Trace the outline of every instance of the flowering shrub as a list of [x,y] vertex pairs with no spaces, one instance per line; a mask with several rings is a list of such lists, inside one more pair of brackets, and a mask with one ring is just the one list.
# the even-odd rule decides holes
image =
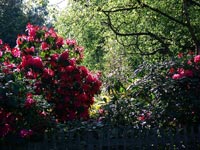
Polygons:
[[56,118],[57,121],[64,122],[69,120],[82,119],[89,119],[89,109],[94,101],[94,95],[98,93],[100,89],[101,83],[99,79],[101,73],[93,73],[84,66],[79,65],[83,59],[83,47],[78,46],[77,42],[73,39],[64,40],[61,36],[60,38],[53,29],[48,29],[45,27],[34,26],[28,23],[26,30],[28,34],[20,35],[17,38],[16,43],[17,43],[16,47],[12,48],[1,40],[0,41],[0,64],[1,62],[0,71],[0,138],[3,139],[10,137],[30,138],[34,135],[43,134],[49,126],[52,118]]
[[175,108],[179,113],[180,111],[178,119],[181,123],[199,123],[200,121],[200,93],[200,55],[194,55],[194,54],[190,52],[186,54],[181,54],[181,57],[179,57],[178,56],[176,65],[171,66],[170,70],[169,71],[169,81],[170,79],[172,83],[173,82],[175,90],[174,91],[173,98],[176,100],[176,105],[174,105]]
[[107,89],[110,94],[111,100],[108,105],[104,107],[105,114],[109,115],[105,117],[106,121],[109,121],[115,124],[123,124],[140,125],[148,127],[159,126],[175,126],[179,125],[192,124],[192,125],[200,123],[200,89],[200,55],[195,56],[191,51],[186,54],[180,53],[177,57],[171,58],[171,60],[155,63],[147,63],[145,62],[139,66],[137,70],[133,74],[131,82],[127,85],[121,83]]
[[140,108],[144,107],[146,112],[150,112],[151,115],[147,119],[142,116],[137,119],[145,121],[151,125],[174,126],[178,124],[184,125],[185,124],[195,124],[200,123],[200,94],[199,96],[200,88],[200,64],[199,55],[195,56],[192,52],[188,52],[187,54],[179,53],[179,55],[171,60],[153,64],[144,64],[136,70],[136,78],[140,79],[136,82],[132,83],[129,87],[131,97],[137,99],[133,102],[136,103],[138,98],[141,104]]
[[27,26],[28,35],[22,35],[18,36],[17,41],[17,48],[21,54],[21,62],[19,66],[20,70],[24,73],[25,77],[29,80],[33,88],[34,88],[35,94],[42,95],[46,101],[52,104],[52,113],[57,119],[59,121],[63,122],[68,120],[81,119],[88,119],[89,115],[89,107],[93,104],[94,100],[94,95],[98,93],[100,89],[101,83],[99,79],[100,73],[95,74],[89,71],[85,66],[81,66],[80,64],[83,58],[83,47],[78,46],[77,42],[73,39],[69,39],[65,40],[56,33],[52,28],[48,29],[45,27],[40,27],[29,24]]
[[[33,135],[44,132],[47,127],[47,118],[43,114],[42,108],[39,108],[37,102],[33,97],[29,90],[28,91],[28,86],[25,81],[22,77],[17,66],[18,59],[17,59],[20,55],[19,49],[15,48],[10,48],[7,44],[3,44],[3,40],[0,40],[0,64],[1,62],[0,71],[0,139],[5,139],[9,137],[16,137],[16,139],[20,138],[28,138]],[[39,125],[40,122],[40,127]]]

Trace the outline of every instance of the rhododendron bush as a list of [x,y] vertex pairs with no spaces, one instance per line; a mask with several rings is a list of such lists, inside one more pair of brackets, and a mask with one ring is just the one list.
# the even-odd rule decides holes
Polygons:
[[[0,102],[1,106],[0,113],[1,126],[0,137],[5,136],[10,131],[22,125],[17,123],[22,117],[25,122],[34,119],[26,113],[28,112],[32,114],[39,114],[35,118],[40,120],[40,116],[45,117],[49,114],[59,122],[64,122],[77,119],[85,120],[89,118],[89,108],[94,102],[94,95],[99,93],[101,84],[100,77],[100,73],[94,73],[90,71],[84,66],[80,65],[84,57],[83,54],[84,48],[78,45],[75,39],[63,39],[62,37],[58,36],[54,29],[49,29],[45,27],[41,27],[28,24],[26,28],[27,34],[18,35],[16,42],[17,43],[16,47],[12,48],[0,41],[1,47],[0,51],[1,61],[1,76],[3,77],[1,81]],[[28,137],[34,133],[33,129],[33,125],[27,123],[27,128],[19,130],[20,137]],[[39,102],[45,104],[45,101],[50,107],[47,113],[44,107],[37,105]],[[12,81],[4,79],[10,76],[10,75],[15,77]],[[11,91],[11,95],[7,94],[5,95],[4,91]],[[5,89],[5,85],[11,87],[11,89]],[[20,113],[15,115],[15,112],[27,112],[25,113]],[[39,101],[36,97],[42,97]],[[11,105],[15,105],[16,106],[11,109]],[[12,126],[7,122],[12,122]],[[18,84],[19,80],[22,84]],[[10,119],[14,115],[14,119]]]
[[28,23],[27,27],[28,35],[24,35],[18,36],[17,42],[17,46],[21,53],[22,62],[19,66],[20,70],[23,72],[27,79],[30,79],[31,82],[36,94],[43,95],[44,99],[52,104],[52,113],[56,115],[57,120],[62,122],[64,121],[78,119],[88,119],[89,115],[89,107],[93,104],[94,100],[94,95],[98,93],[101,85],[101,83],[99,79],[100,75],[99,73],[95,74],[89,71],[85,66],[81,66],[80,64],[83,58],[83,47],[78,46],[77,42],[73,39],[69,39],[65,40],[61,37],[59,37],[53,29],[49,29],[42,27],[34,26]]
[[176,59],[176,64],[172,65],[168,72],[168,76],[169,80],[173,83],[174,87],[174,92],[170,95],[168,96],[174,98],[176,101],[173,102],[173,106],[172,104],[171,107],[178,112],[181,112],[178,117],[182,124],[183,123],[199,123],[200,121],[200,55],[194,55],[194,53],[190,51],[186,54],[180,53]]
[[15,59],[20,56],[20,52],[15,48],[10,48],[9,45],[5,44],[0,39],[0,64],[1,62],[0,71],[0,139],[11,137],[16,137],[16,139],[23,138],[29,138],[30,136],[39,134],[43,133],[48,126],[48,119],[46,115],[44,115],[43,108],[38,106],[37,102],[34,98],[31,92],[28,88],[29,85],[27,85],[25,80],[22,77],[19,69],[17,64],[20,60]]
[[[120,120],[124,121],[122,123],[132,124],[135,120],[135,122],[139,121],[140,124],[148,126],[173,126],[189,124],[192,125],[200,123],[200,59],[200,55],[195,55],[190,51],[186,53],[179,53],[179,55],[165,61],[156,63],[147,63],[145,62],[139,66],[137,70],[134,73],[132,82],[127,87],[124,93],[118,93],[120,94],[113,93],[115,99],[112,103],[108,108],[110,113],[108,119],[113,120],[118,124]],[[113,105],[117,108],[114,112]],[[124,103],[128,100],[125,99],[129,99],[129,103]],[[123,112],[123,115],[118,112]],[[127,114],[130,117],[126,117]],[[116,119],[120,116],[120,119]],[[128,109],[124,108],[131,107]]]

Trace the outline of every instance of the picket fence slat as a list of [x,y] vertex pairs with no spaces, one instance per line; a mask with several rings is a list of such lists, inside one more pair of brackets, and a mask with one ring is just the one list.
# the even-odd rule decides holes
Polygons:
[[114,128],[110,127],[106,127],[96,130],[84,130],[70,131],[66,132],[61,130],[54,134],[50,135],[45,135],[43,140],[39,142],[31,142],[18,146],[10,144],[1,144],[0,150],[9,150],[14,148],[17,150],[77,150],[129,150],[136,149],[137,150],[150,149],[200,149],[200,126],[196,127],[184,127],[182,128],[178,127],[175,129],[168,129],[167,131],[163,129],[138,129],[130,127],[116,127]]

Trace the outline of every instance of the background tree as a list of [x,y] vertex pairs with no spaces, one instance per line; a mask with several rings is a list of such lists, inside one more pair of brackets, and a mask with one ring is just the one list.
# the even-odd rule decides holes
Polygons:
[[15,46],[16,44],[16,38],[18,34],[20,34],[24,33],[24,29],[28,22],[39,25],[43,25],[47,19],[46,15],[47,17],[48,12],[46,8],[47,8],[48,0],[36,0],[32,1],[14,0],[1,0],[0,9],[0,27],[1,25],[0,37],[3,41],[11,45],[11,46]]
[[15,42],[17,34],[21,33],[23,32],[23,28],[25,28],[26,21],[26,17],[21,8],[23,7],[22,1],[16,0],[1,0],[0,9],[0,23],[1,29],[0,34],[0,38],[3,39],[4,42],[8,43],[12,46],[14,46],[16,42]]
[[[198,23],[200,19],[199,15],[200,3],[196,0],[162,0],[158,1],[154,0],[139,0],[109,1],[105,0],[101,1],[92,0],[88,1],[84,1],[78,2],[81,6],[76,15],[85,10],[90,13],[85,15],[73,25],[77,26],[76,30],[72,29],[71,31],[77,31],[77,29],[85,30],[87,25],[79,23],[83,20],[90,19],[89,23],[94,22],[89,16],[92,14],[97,14],[98,22],[100,22],[100,26],[93,25],[93,30],[103,29],[102,35],[104,39],[103,47],[106,52],[104,55],[104,66],[107,78],[109,82],[106,83],[107,88],[112,97],[111,104],[117,105],[116,108],[120,108],[114,114],[120,111],[125,112],[121,108],[126,110],[128,105],[123,103],[127,100],[133,111],[137,109],[138,113],[134,111],[136,121],[140,115],[144,114],[143,110],[151,114],[153,120],[150,121],[158,123],[156,118],[161,118],[162,123],[170,124],[194,122],[199,122],[199,118],[191,117],[192,113],[192,109],[196,110],[196,105],[191,98],[194,94],[187,89],[198,89],[198,83],[196,79],[186,78],[187,82],[183,79],[175,81],[170,78],[166,78],[166,74],[169,72],[169,68],[177,65],[175,56],[180,52],[185,52],[185,55],[190,49],[190,53],[200,54],[199,50],[200,32],[200,27]],[[127,116],[134,113],[128,111]],[[185,72],[190,68],[186,65]],[[199,99],[198,95],[192,99]],[[119,115],[124,118],[124,113]],[[189,86],[184,87],[182,83]],[[116,114],[117,122],[119,117]],[[182,62],[181,67],[185,66]],[[68,25],[70,26],[70,21]]]
[[104,34],[105,30],[101,24],[101,18],[94,7],[92,11],[92,9],[85,6],[78,2],[76,2],[70,1],[68,7],[60,13],[60,15],[54,25],[61,35],[65,36],[63,37],[73,38],[77,39],[78,42],[86,48],[85,53],[85,58],[86,58],[84,62],[89,68],[94,69],[103,69],[103,56],[105,52],[103,47],[105,42],[105,39]]
[[151,55],[157,53],[162,54],[166,54],[170,55],[178,51],[195,50],[199,55],[200,51],[199,44],[200,38],[200,33],[199,35],[200,28],[198,24],[199,16],[200,2],[193,0],[163,0],[159,1],[153,0],[126,0],[128,1],[113,3],[115,2],[108,3],[104,8],[103,6],[102,11],[107,17],[107,21],[106,23],[108,26],[115,34],[117,36],[118,42],[125,46],[131,47],[133,51],[139,52],[143,55]]
[[54,24],[59,33],[60,34],[66,37],[75,38],[77,39],[79,43],[85,47],[85,59],[84,64],[91,69],[100,70],[107,76],[115,76],[120,79],[121,79],[129,75],[133,67],[133,66],[130,62],[130,60],[137,64],[140,62],[141,58],[140,56],[131,56],[126,52],[131,50],[119,44],[117,41],[114,33],[108,29],[105,23],[107,18],[103,14],[99,9],[105,5],[97,2],[87,1],[69,1],[68,7],[64,11],[60,13],[57,19]]
[[48,16],[49,12],[48,6],[49,2],[49,0],[26,0],[28,1],[24,1],[23,6],[23,10],[27,17],[27,21],[40,26],[45,24],[46,25],[51,26],[51,23],[47,20],[49,20]]

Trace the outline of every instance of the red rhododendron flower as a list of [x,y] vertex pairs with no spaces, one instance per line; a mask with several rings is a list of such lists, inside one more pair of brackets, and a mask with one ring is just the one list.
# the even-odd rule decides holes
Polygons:
[[175,80],[183,78],[182,77],[182,75],[178,74],[174,74],[172,77],[172,79],[176,79]]
[[77,65],[76,64],[76,59],[74,58],[72,58],[68,60],[70,65],[73,66]]
[[52,62],[53,61],[57,61],[59,57],[59,54],[55,53],[57,54],[52,54],[51,57]]
[[188,65],[192,65],[192,61],[190,60],[188,60],[187,63]]
[[34,37],[32,36],[28,36],[27,39],[27,41],[32,42],[34,41]]
[[47,116],[47,112],[43,111],[38,113],[40,114],[39,115],[43,117],[46,117]]
[[16,68],[16,65],[13,63],[8,62],[10,61],[6,61],[2,63],[4,67],[3,67],[2,71],[7,74],[10,73],[12,73],[14,68]]
[[181,53],[178,53],[178,58],[182,58],[183,57],[183,53],[179,52]]
[[33,26],[32,24],[28,23],[26,27],[28,32],[28,35],[34,38],[36,35],[36,31],[40,28],[37,26]]
[[4,56],[3,55],[3,52],[1,50],[0,52],[0,57]]
[[25,138],[26,138],[30,137],[33,133],[34,132],[30,129],[28,130],[26,129],[22,129],[20,132],[20,137]]
[[76,112],[72,110],[71,109],[68,113],[68,120],[74,120],[76,117]]
[[46,50],[48,50],[50,46],[45,42],[42,42],[41,47],[41,49],[45,51]]
[[42,60],[40,57],[37,57],[33,58],[32,66],[38,69],[43,69],[43,65]]
[[64,43],[64,39],[61,37],[57,37],[56,41],[56,45],[58,46],[59,49]]
[[43,69],[43,65],[42,60],[40,57],[33,57],[29,55],[28,56],[22,57],[21,69],[22,68],[26,68],[24,69],[29,68],[35,69],[33,70],[35,71],[41,71]]
[[76,52],[77,50],[80,54],[81,53],[84,51],[84,47],[78,46],[76,48]]
[[184,75],[184,69],[182,68],[178,68],[177,71],[180,75]]
[[170,68],[169,73],[172,74],[176,71],[175,70],[174,68]]
[[89,70],[84,66],[79,66],[78,68],[80,71],[83,77],[85,77],[89,74]]
[[5,51],[9,53],[10,51],[11,53],[11,49],[9,45],[7,44],[5,44],[4,47]]
[[85,83],[82,87],[82,89],[86,92],[88,92],[90,88],[90,85],[86,84]]
[[7,124],[2,124],[4,125],[0,126],[0,137],[5,137],[11,130],[11,126],[10,125],[6,123]]
[[59,57],[59,54],[54,54],[50,56],[50,63],[52,67],[56,67],[57,66],[57,62]]
[[184,75],[188,77],[193,77],[193,75],[194,75],[192,70],[184,70]]
[[70,65],[68,66],[65,67],[65,68],[68,73],[69,73],[75,70],[75,67]]
[[66,50],[60,55],[59,60],[60,62],[65,63],[67,61],[68,63],[69,56],[69,52],[70,51]]
[[48,79],[54,76],[54,71],[53,70],[49,68],[45,68],[43,71],[43,73],[42,78],[47,79]]
[[190,55],[194,55],[194,52],[191,50],[189,50],[188,53]]
[[139,121],[145,121],[145,117],[146,116],[142,115],[137,118]]
[[19,67],[21,69],[23,69],[27,67],[27,63],[28,57],[33,57],[29,55],[27,56],[23,56],[22,59],[21,63]]
[[72,39],[67,39],[66,42],[67,45],[71,46],[75,46],[76,44],[76,40]]
[[16,42],[16,43],[18,46],[22,44],[24,40],[23,37],[18,35]]
[[34,90],[36,94],[41,94],[42,89],[41,91],[42,84],[38,81],[37,80],[35,84],[34,82]]
[[50,28],[48,32],[49,33],[51,37],[56,38],[57,36],[57,34],[53,28]]
[[20,50],[17,48],[13,48],[11,52],[11,54],[15,57],[19,58],[21,54]]
[[79,95],[78,94],[77,99],[84,102],[88,101],[89,98],[88,97],[86,93],[83,93]]
[[88,74],[87,78],[86,76],[86,80],[89,84],[90,83],[94,81],[93,75],[92,74]]
[[200,55],[196,55],[194,58],[194,62],[197,63],[199,63],[200,61]]
[[26,73],[25,77],[26,75],[26,78],[31,79],[36,79],[38,75],[39,74],[35,72],[31,69]]
[[33,107],[36,103],[37,102],[33,99],[32,94],[28,94],[24,105],[26,109],[27,107],[27,109]]
[[4,44],[3,43],[2,39],[0,39],[0,45]]

